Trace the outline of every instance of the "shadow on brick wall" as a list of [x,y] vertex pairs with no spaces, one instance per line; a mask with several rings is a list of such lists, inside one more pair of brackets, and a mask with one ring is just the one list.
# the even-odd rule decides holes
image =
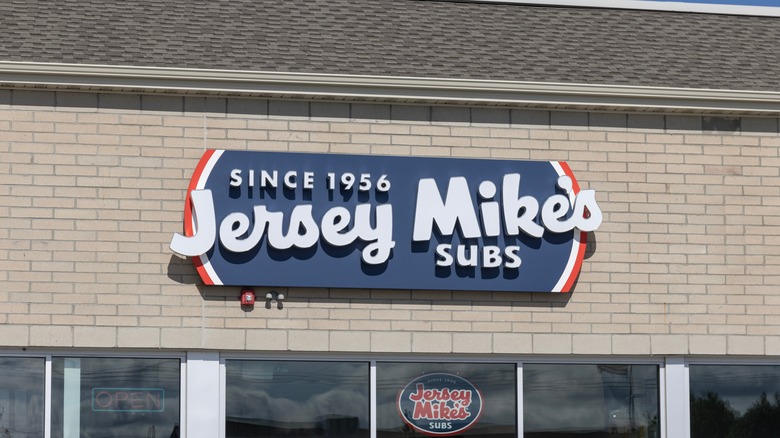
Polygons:
[[[313,303],[331,304],[335,302],[344,302],[364,304],[421,305],[442,306],[455,306],[467,308],[492,307],[518,308],[529,307],[565,307],[577,289],[576,281],[572,293],[520,292],[461,291],[366,289],[308,288],[288,288],[268,286],[248,286],[255,290],[259,300],[269,292],[280,292],[284,294],[286,302]],[[203,284],[191,260],[171,255],[167,268],[167,277],[178,284],[196,286],[202,298],[207,301],[223,301],[238,300],[242,288],[238,286],[208,286]],[[590,239],[588,246],[594,245],[596,239]]]
[[202,282],[190,258],[182,258],[172,254],[170,257],[166,272],[169,279],[180,284],[201,284]]
[[598,246],[597,242],[596,233],[590,231],[587,235],[586,249],[585,250],[584,259],[588,259],[594,255],[597,250],[597,246]]

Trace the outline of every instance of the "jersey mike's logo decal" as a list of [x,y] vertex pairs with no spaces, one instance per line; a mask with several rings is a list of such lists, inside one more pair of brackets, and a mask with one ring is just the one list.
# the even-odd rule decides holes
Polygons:
[[470,428],[479,420],[483,410],[482,396],[478,389],[468,381],[456,375],[441,373],[423,375],[410,382],[398,395],[397,404],[398,411],[403,421],[413,429],[426,435],[439,436],[447,436],[461,433]]
[[206,150],[191,179],[185,206],[184,233],[173,235],[171,250],[192,258],[203,281],[213,285],[517,291],[569,292],[577,277],[584,255],[586,233],[598,228],[603,218],[592,190],[582,190],[565,162],[543,162],[279,153]]

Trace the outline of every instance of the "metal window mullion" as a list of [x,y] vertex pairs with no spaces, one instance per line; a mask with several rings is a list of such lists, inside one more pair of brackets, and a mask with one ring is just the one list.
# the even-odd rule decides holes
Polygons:
[[180,372],[179,381],[179,428],[180,436],[185,437],[187,436],[187,423],[186,419],[187,407],[187,381],[188,377],[187,370],[187,361],[185,356],[180,359],[179,374]]
[[523,400],[523,362],[517,362],[516,367],[516,380],[517,378],[516,387],[517,413],[516,421],[517,427],[517,438],[523,438],[524,434]]
[[667,399],[666,389],[667,383],[667,374],[665,365],[663,366],[659,366],[658,373],[658,388],[659,418],[660,438],[672,438],[667,435],[667,417],[666,413]]
[[44,438],[51,438],[52,404],[52,355],[45,355],[44,394]]
[[369,404],[370,402],[369,411],[369,420],[370,438],[377,438],[377,385],[376,364],[376,360],[371,360],[369,367]]
[[220,410],[219,415],[220,421],[222,422],[219,428],[220,433],[218,438],[225,438],[227,422],[226,417],[226,367],[225,358],[220,356],[220,361],[219,368],[220,366],[219,397]]

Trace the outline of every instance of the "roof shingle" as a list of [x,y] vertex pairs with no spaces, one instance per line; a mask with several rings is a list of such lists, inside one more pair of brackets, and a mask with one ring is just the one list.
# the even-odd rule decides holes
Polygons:
[[0,7],[0,61],[14,61],[347,74],[389,76],[451,78],[768,91],[780,91],[780,18],[650,11],[421,0],[87,0],[5,0]]

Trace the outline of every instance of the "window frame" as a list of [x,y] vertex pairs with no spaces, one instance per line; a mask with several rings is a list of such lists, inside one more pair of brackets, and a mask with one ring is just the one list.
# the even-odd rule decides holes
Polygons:
[[15,350],[0,349],[0,357],[14,357],[41,358],[45,359],[44,374],[44,433],[43,438],[51,438],[52,434],[51,426],[52,414],[52,361],[54,357],[103,358],[159,359],[179,359],[180,410],[179,414],[180,436],[186,437],[186,411],[187,367],[186,354],[179,352],[135,351],[111,351],[68,349],[46,352],[39,351]]
[[[780,365],[780,357],[724,356],[693,357],[684,355],[674,356],[622,356],[618,357],[606,355],[578,356],[543,355],[537,356],[519,355],[420,354],[408,353],[399,354],[365,353],[275,352],[248,351],[240,352],[226,352],[214,350],[164,351],[106,351],[94,349],[23,349],[0,348],[0,356],[11,357],[44,358],[45,362],[44,377],[44,438],[51,438],[51,424],[52,408],[51,401],[52,357],[161,358],[178,359],[180,363],[180,435],[191,438],[212,437],[216,436],[187,426],[197,423],[197,412],[209,408],[217,420],[218,438],[225,438],[225,360],[343,361],[369,363],[369,417],[371,438],[376,438],[376,364],[383,362],[403,362],[496,363],[513,364],[516,369],[517,419],[517,437],[523,437],[523,365],[528,363],[581,364],[654,364],[659,367],[659,393],[661,438],[690,438],[689,365]],[[191,390],[203,390],[195,384],[198,379],[207,379],[208,389],[218,392],[218,396],[205,400],[190,395]],[[201,361],[207,366],[200,368],[196,365],[196,361]]]
[[[226,381],[225,360],[267,360],[334,361],[369,362],[369,401],[370,438],[376,438],[376,364],[384,362],[437,363],[464,363],[513,364],[516,369],[516,437],[522,438],[524,433],[523,404],[523,364],[528,363],[546,363],[579,365],[586,364],[606,364],[657,365],[659,372],[659,407],[661,438],[667,438],[666,409],[666,391],[665,368],[667,362],[664,357],[630,356],[606,356],[568,357],[548,355],[542,356],[494,356],[459,354],[379,354],[375,353],[357,354],[312,353],[300,352],[224,352],[220,355],[220,433],[218,438],[225,438],[225,393]],[[670,434],[669,437],[676,437],[679,435]]]

